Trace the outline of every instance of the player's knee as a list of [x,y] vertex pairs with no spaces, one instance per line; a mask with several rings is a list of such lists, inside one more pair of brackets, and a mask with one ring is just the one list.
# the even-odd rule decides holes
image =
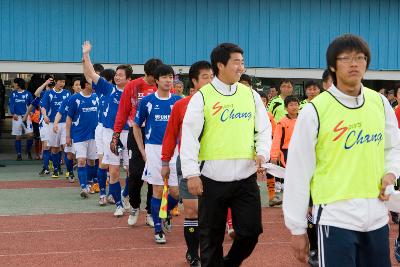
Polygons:
[[78,158],[78,167],[85,167],[86,165],[86,159],[84,158]]
[[162,197],[163,187],[164,186],[157,185],[153,185],[153,197],[161,199],[160,198]]
[[171,186],[169,189],[169,193],[173,198],[178,199],[179,197],[179,188],[175,186]]

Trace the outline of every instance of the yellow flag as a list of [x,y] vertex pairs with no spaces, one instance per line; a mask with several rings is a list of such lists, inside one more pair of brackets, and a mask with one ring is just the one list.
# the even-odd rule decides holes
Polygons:
[[163,188],[161,204],[159,212],[159,217],[162,219],[166,219],[167,217],[168,199],[168,176],[164,177],[164,184]]

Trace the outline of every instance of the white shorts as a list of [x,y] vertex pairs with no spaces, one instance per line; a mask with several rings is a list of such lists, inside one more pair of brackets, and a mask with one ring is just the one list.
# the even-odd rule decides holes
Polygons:
[[48,141],[49,139],[49,124],[46,124],[43,120],[42,125],[44,126],[40,127],[39,126],[40,133],[40,137],[41,141]]
[[113,133],[113,129],[105,128],[103,128],[103,142],[104,154],[102,162],[103,164],[120,165],[120,161],[122,156],[124,166],[128,166],[129,164],[129,158],[127,146],[127,142],[128,132],[127,130],[123,130],[120,135],[120,139],[124,147],[121,154],[118,156],[111,152],[110,147],[109,145],[112,139]]
[[17,121],[13,119],[12,120],[12,133],[10,134],[17,136],[21,136],[22,134],[26,134],[33,133],[33,129],[31,120],[29,116],[28,117],[26,122],[27,126],[25,126],[22,120],[22,116],[18,115],[18,119]]
[[48,134],[49,132],[48,145],[51,147],[60,147],[60,145],[65,145],[66,143],[66,132],[65,123],[58,123],[58,131],[56,134],[53,130],[54,126],[54,123],[49,123]]
[[[143,174],[142,179],[148,183],[154,185],[164,185],[163,179],[161,175],[161,171],[162,165],[161,157],[162,145],[146,144],[145,147],[146,158],[147,158]],[[174,155],[171,159],[169,163],[170,169],[170,173],[168,181],[168,186],[178,186],[178,182],[176,168],[176,161],[178,153],[176,148]]]
[[103,127],[102,123],[99,123],[96,128],[95,131],[95,139],[97,154],[99,155],[103,155],[104,153],[103,135]]
[[77,142],[73,144],[74,148],[76,152],[76,158],[85,158],[90,160],[94,160],[97,159],[96,144],[94,139],[92,139],[85,141],[81,142]]
[[70,153],[75,154],[76,152],[75,148],[73,143],[72,142],[72,146],[69,146],[65,145],[64,150],[65,153]]

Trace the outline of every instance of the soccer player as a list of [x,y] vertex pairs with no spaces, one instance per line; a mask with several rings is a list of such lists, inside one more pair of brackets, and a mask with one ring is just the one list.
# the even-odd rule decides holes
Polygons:
[[[155,93],[145,97],[140,102],[133,127],[135,139],[142,157],[146,164],[143,174],[143,180],[152,185],[153,191],[153,195],[151,201],[151,213],[154,223],[154,238],[156,243],[161,244],[166,243],[165,231],[171,231],[170,214],[162,226],[159,214],[164,182],[161,173],[162,164],[161,157],[162,142],[172,107],[181,97],[169,93],[173,83],[174,73],[172,67],[165,65],[159,65],[154,72],[154,77],[158,88]],[[173,168],[168,178],[169,191],[168,202],[168,213],[178,204],[179,194],[177,177],[176,172],[176,160],[177,152],[167,164]],[[146,121],[144,138],[145,146],[143,144],[143,138],[140,126]]]
[[9,100],[9,106],[10,112],[13,116],[12,125],[12,130],[11,134],[16,137],[15,144],[16,152],[18,161],[22,160],[22,151],[21,138],[23,133],[27,135],[26,149],[28,159],[32,159],[31,150],[33,142],[33,129],[31,121],[29,117],[25,125],[22,119],[26,112],[28,107],[31,103],[33,99],[32,94],[25,89],[25,81],[21,78],[15,78],[14,81],[14,89],[10,95]]
[[274,117],[276,122],[280,121],[287,113],[287,112],[284,106],[284,100],[287,96],[292,95],[293,91],[293,86],[292,81],[284,79],[286,80],[282,80],[279,87],[280,95],[275,97],[276,98],[272,99],[268,105],[268,110],[272,113]]
[[42,113],[44,122],[50,126],[48,131],[49,137],[48,143],[51,148],[51,155],[50,157],[53,163],[54,171],[52,177],[54,178],[58,178],[60,169],[61,157],[60,146],[63,150],[66,142],[66,138],[65,123],[66,116],[65,115],[61,117],[58,127],[59,130],[55,133],[52,129],[54,128],[54,120],[60,106],[63,101],[68,98],[72,94],[67,90],[62,89],[64,88],[66,78],[65,75],[57,74],[54,79],[56,83],[52,90],[46,91],[40,103]]
[[[169,163],[174,156],[176,144],[180,145],[181,131],[182,123],[186,112],[187,106],[193,94],[197,92],[202,87],[208,83],[210,83],[213,77],[212,69],[210,63],[206,61],[200,61],[193,64],[192,65],[189,70],[189,77],[193,91],[189,96],[176,102],[169,118],[162,145],[162,163],[161,176],[163,177],[170,174],[170,170]],[[197,197],[189,193],[187,186],[187,180],[182,178],[181,166],[179,156],[177,159],[177,172],[179,184],[179,193],[184,206],[184,214],[185,218],[184,223],[184,235],[187,247],[186,256],[187,262],[192,266],[200,266],[200,260],[198,252],[199,248],[198,210],[198,202]]]
[[121,217],[124,213],[124,208],[121,199],[121,185],[119,180],[120,176],[120,160],[122,156],[124,166],[128,169],[128,151],[127,147],[128,125],[126,124],[123,129],[120,136],[117,137],[113,137],[113,129],[120,100],[124,88],[129,81],[133,71],[130,65],[120,65],[118,66],[114,77],[115,85],[107,81],[95,72],[92,65],[89,54],[92,48],[90,42],[85,41],[82,47],[83,57],[83,67],[84,75],[94,83],[96,92],[100,95],[105,95],[106,99],[105,101],[103,127],[103,144],[110,144],[114,138],[117,144],[123,144],[120,148],[121,151],[114,153],[110,150],[110,146],[104,145],[104,155],[102,163],[108,165],[110,177],[109,190],[115,201],[116,209],[114,213],[114,217]]
[[81,187],[81,192],[80,194],[82,198],[88,198],[90,191],[88,181],[88,177],[91,173],[90,169],[94,167],[97,156],[95,140],[94,141],[95,130],[98,120],[98,115],[97,111],[99,98],[95,93],[92,93],[92,88],[90,83],[84,82],[82,83],[86,87],[80,92],[78,92],[69,98],[66,110],[68,114],[66,122],[66,142],[68,146],[74,146],[76,156],[78,163],[78,177]]

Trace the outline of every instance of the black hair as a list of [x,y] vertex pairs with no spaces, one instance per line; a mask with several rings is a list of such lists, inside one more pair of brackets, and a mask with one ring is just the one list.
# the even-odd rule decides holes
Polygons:
[[216,64],[221,63],[225,66],[229,60],[232,53],[239,53],[243,55],[243,51],[238,45],[230,43],[222,43],[213,49],[210,58],[213,71],[216,76],[219,74],[218,65]]
[[268,98],[266,94],[267,93],[261,92],[259,92],[260,97],[263,98]]
[[315,86],[319,88],[319,84],[313,80],[311,80],[305,83],[305,87],[303,88],[307,89],[308,87]]
[[331,78],[331,75],[328,69],[325,69],[322,75],[322,80],[323,82],[327,82],[329,78],[330,76]]
[[279,86],[280,88],[281,86],[281,85],[285,83],[290,83],[293,87],[293,82],[291,80],[287,79],[284,79],[280,81]]
[[252,84],[252,80],[250,76],[246,74],[242,74],[240,78],[239,83],[240,81],[244,81],[249,82],[247,83],[251,85]]
[[115,71],[112,69],[107,69],[103,70],[100,74],[100,76],[104,78],[106,80],[110,82],[114,80],[113,79],[115,75]]
[[189,79],[190,83],[189,86],[193,88],[194,86],[192,79],[194,79],[197,81],[198,81],[200,73],[200,71],[204,69],[207,70],[212,69],[211,64],[207,61],[198,61],[191,65],[190,69],[189,70]]
[[20,78],[15,78],[14,81],[14,83],[18,85],[19,88],[23,89],[27,88],[25,86],[26,83],[24,79]]
[[46,74],[44,79],[47,80],[50,78],[53,78],[52,75],[48,74]]
[[54,81],[64,80],[65,81],[67,79],[65,74],[55,74],[54,77]]
[[80,83],[82,88],[82,77],[74,77],[72,80],[72,87],[74,85],[75,81],[80,81]]
[[298,104],[300,103],[299,100],[296,96],[292,95],[288,96],[287,96],[284,101],[284,106],[287,107],[288,107],[289,103],[293,102],[297,102]]
[[144,65],[144,71],[146,75],[149,75],[154,76],[154,73],[156,69],[158,66],[163,64],[162,60],[157,58],[152,58],[148,60],[147,60]]
[[336,73],[331,70],[332,67],[336,71],[336,64],[338,55],[344,52],[350,52],[355,51],[359,53],[363,53],[366,57],[367,63],[366,68],[367,70],[371,59],[371,53],[368,45],[361,37],[351,34],[345,34],[338,37],[331,42],[327,50],[326,55],[327,64],[328,70],[332,78],[334,84],[336,85],[337,80],[336,77]]
[[131,66],[127,64],[121,64],[123,65],[119,65],[116,69],[117,72],[120,68],[121,69],[125,71],[126,79],[132,78],[131,77],[133,73],[133,70]]
[[95,71],[96,72],[102,73],[100,72],[104,71],[105,68],[104,67],[102,64],[96,63],[97,64],[93,64],[93,67]]
[[173,68],[171,66],[163,64],[161,64],[155,69],[154,74],[154,78],[158,81],[161,76],[170,75],[175,75]]

